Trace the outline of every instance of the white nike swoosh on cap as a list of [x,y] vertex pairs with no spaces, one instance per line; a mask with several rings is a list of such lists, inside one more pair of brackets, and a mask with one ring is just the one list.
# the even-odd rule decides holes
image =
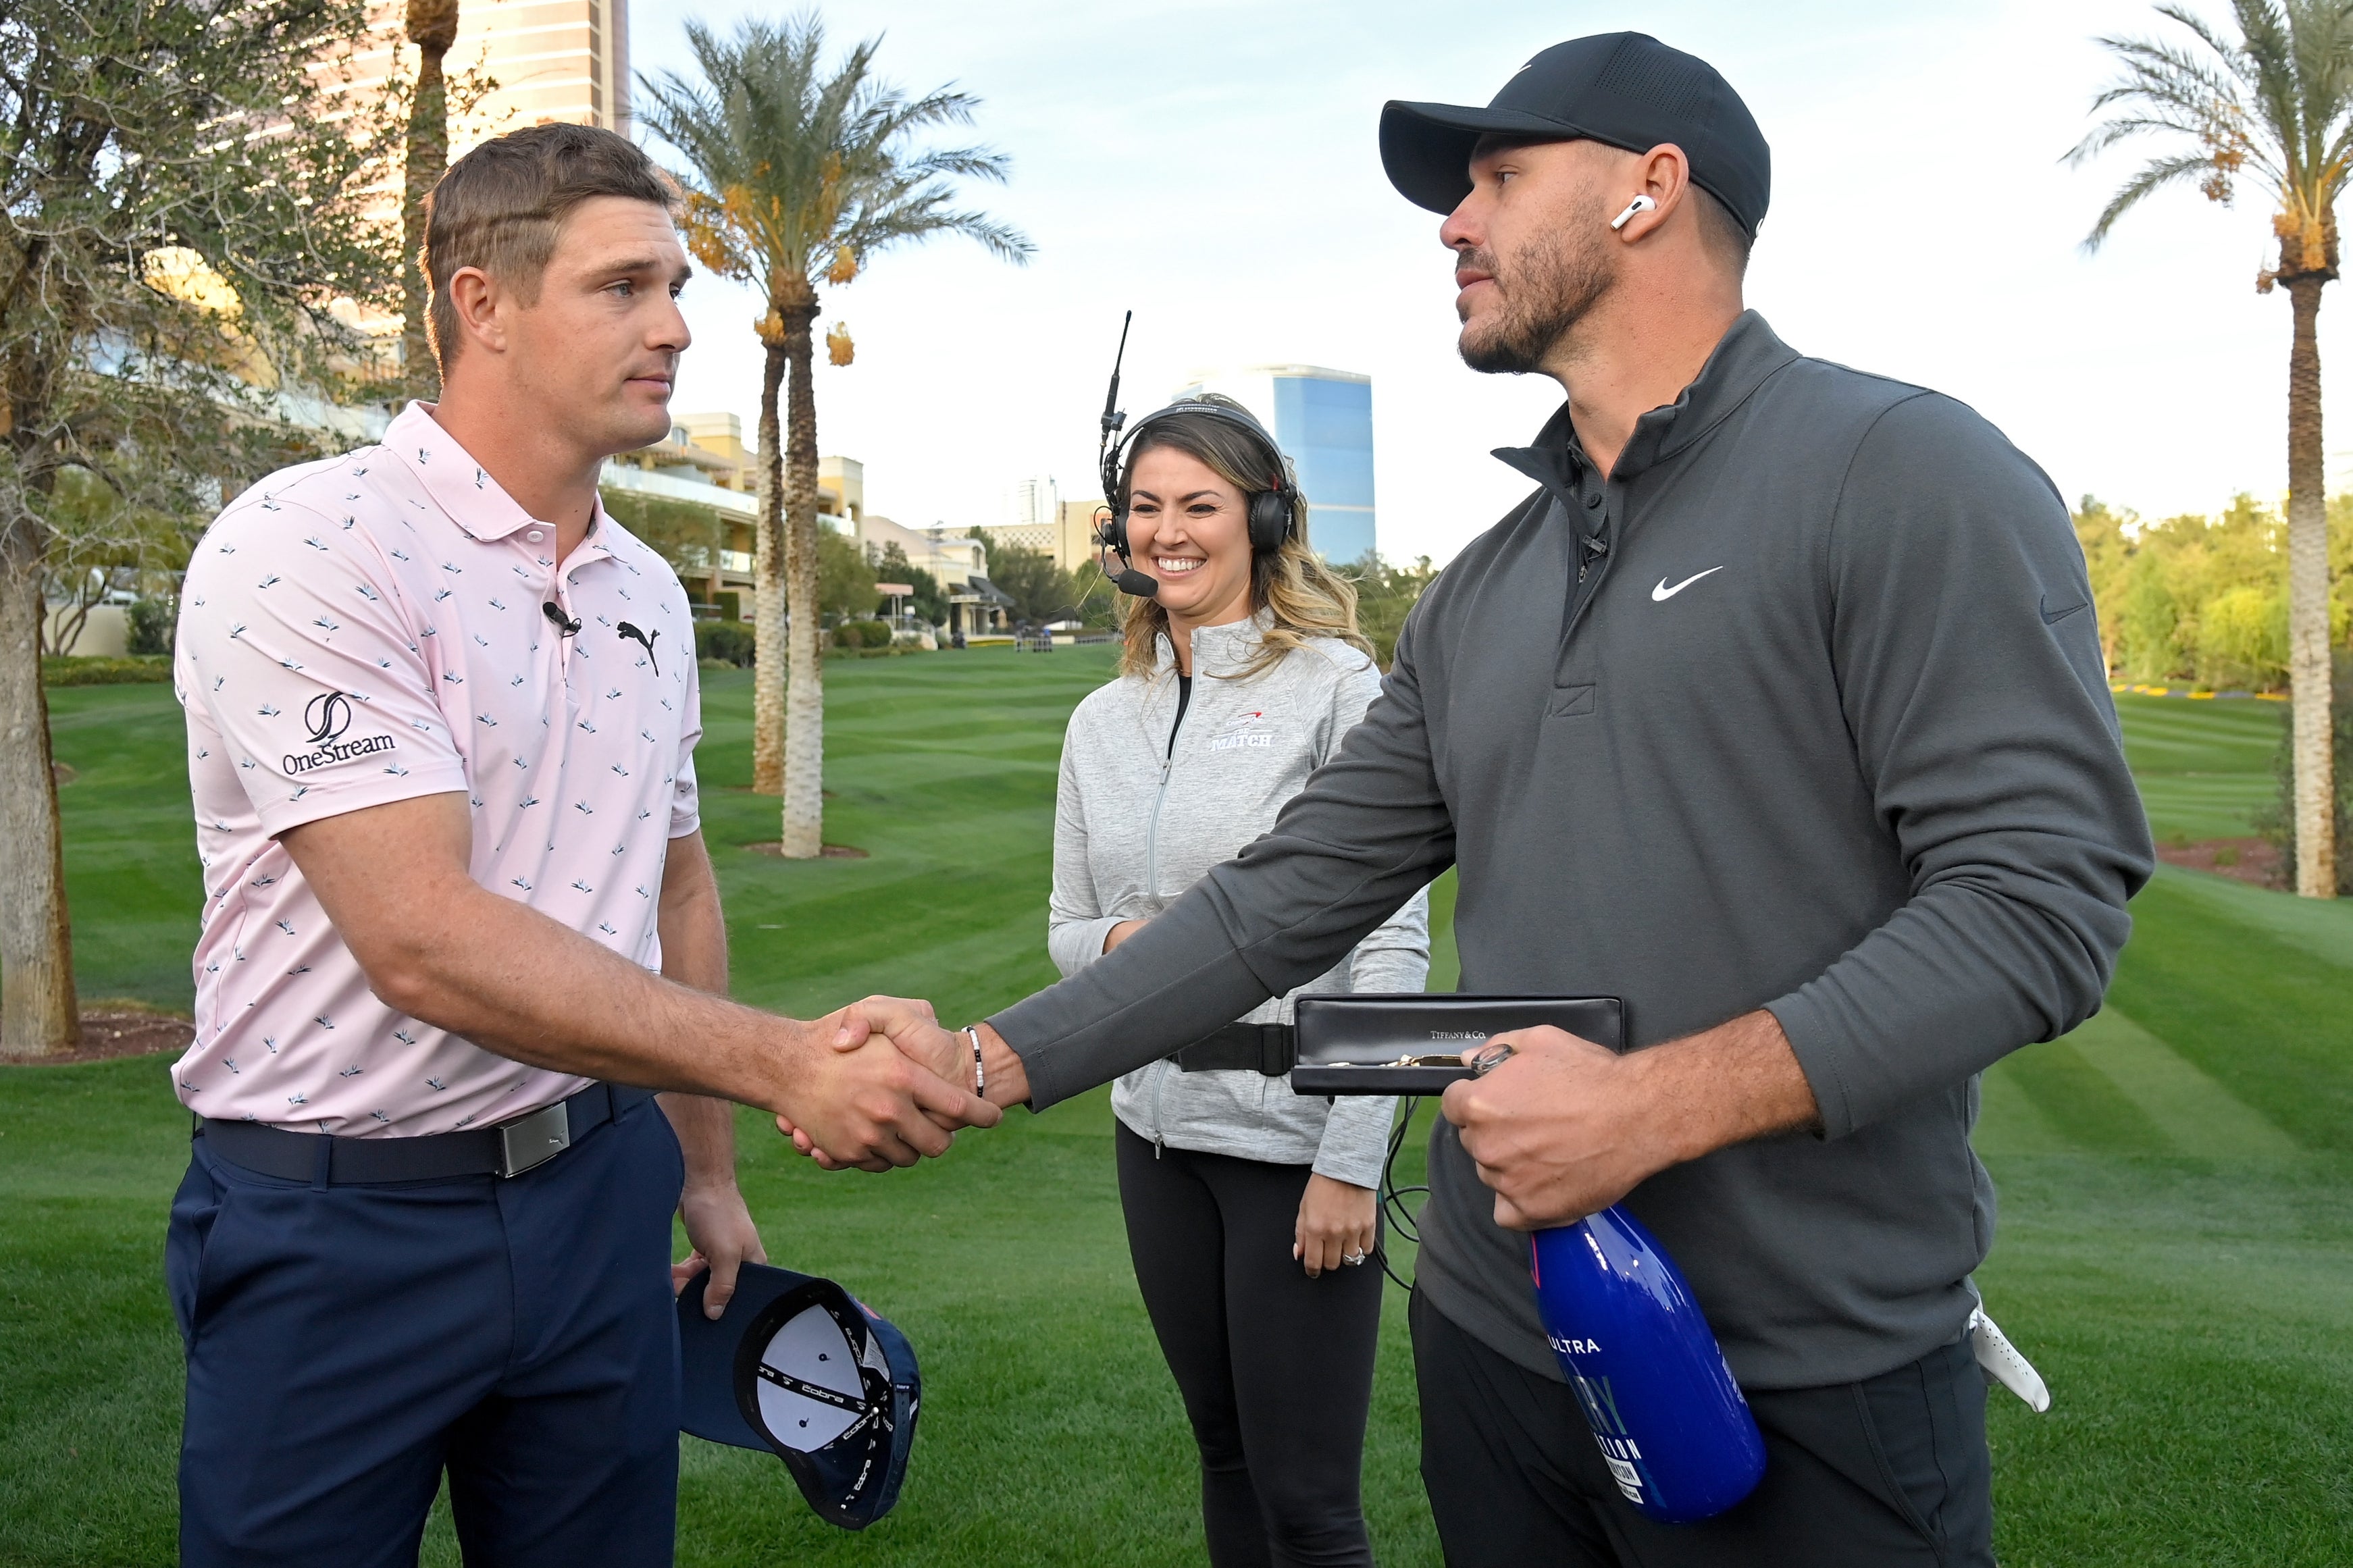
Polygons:
[[1670,587],[1662,576],[1651,592],[1651,597],[1654,602],[1664,602],[1703,578],[1725,569],[1722,564],[1694,574]]

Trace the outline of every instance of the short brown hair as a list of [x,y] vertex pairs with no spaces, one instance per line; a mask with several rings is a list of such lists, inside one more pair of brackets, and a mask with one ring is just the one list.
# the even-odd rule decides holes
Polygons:
[[533,298],[564,221],[577,206],[600,195],[654,203],[675,214],[681,200],[676,184],[636,144],[611,131],[561,121],[520,129],[480,143],[449,166],[427,199],[426,245],[418,260],[431,287],[429,330],[436,360],[446,376],[459,341],[459,324],[448,284],[456,271],[473,266],[520,288],[527,300]]
[[1688,188],[1695,202],[1698,226],[1703,247],[1731,271],[1736,279],[1745,277],[1755,237],[1744,227],[1718,198],[1694,184]]

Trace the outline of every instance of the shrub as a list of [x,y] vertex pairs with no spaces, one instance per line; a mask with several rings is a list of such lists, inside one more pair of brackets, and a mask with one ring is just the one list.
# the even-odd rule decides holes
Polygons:
[[170,657],[152,656],[132,658],[59,657],[44,658],[41,662],[43,684],[54,687],[113,684],[169,682],[172,678]]
[[698,658],[717,660],[740,668],[754,664],[756,649],[756,634],[750,625],[737,621],[701,621],[694,624]]
[[1438,574],[1427,556],[1419,557],[1411,568],[1392,565],[1372,554],[1346,570],[1357,589],[1357,626],[1371,646],[1378,667],[1388,669],[1395,658],[1395,646],[1408,614]]
[[878,620],[845,621],[835,628],[833,641],[835,646],[846,648],[868,648],[887,647],[892,642],[892,632],[887,624]]
[[133,656],[168,656],[174,652],[178,604],[175,596],[154,596],[137,599],[128,608],[127,652]]

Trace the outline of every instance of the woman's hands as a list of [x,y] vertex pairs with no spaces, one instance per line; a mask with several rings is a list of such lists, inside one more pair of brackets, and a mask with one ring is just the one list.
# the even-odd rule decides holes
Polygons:
[[1121,921],[1107,932],[1103,943],[1103,952],[1107,954],[1148,923],[1143,920],[1132,920]]
[[1363,1265],[1374,1249],[1377,1220],[1376,1194],[1373,1190],[1311,1173],[1295,1225],[1294,1258],[1301,1261],[1310,1278],[1317,1278],[1325,1270]]

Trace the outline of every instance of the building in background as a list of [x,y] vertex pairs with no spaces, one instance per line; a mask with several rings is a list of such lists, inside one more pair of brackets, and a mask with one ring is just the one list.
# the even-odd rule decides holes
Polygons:
[[931,574],[949,602],[949,630],[973,635],[1001,629],[1009,598],[987,582],[986,550],[976,531],[941,525],[920,529],[908,527],[866,510],[862,464],[856,459],[832,455],[819,459],[821,522],[860,542],[869,564],[881,568],[886,550],[896,544],[912,569]]
[[948,632],[987,636],[1006,630],[1011,598],[988,581],[986,548],[976,530],[962,530],[942,524],[922,529],[911,528],[878,515],[865,514],[857,525],[870,563],[880,567],[885,551],[895,543],[914,570],[930,574],[948,601]]
[[818,464],[819,509],[826,525],[856,539],[864,537],[859,526],[865,514],[862,461],[840,456],[821,456]]
[[1037,476],[1018,480],[1007,489],[1001,526],[1007,528],[1051,528],[1058,520],[1060,510],[1059,486],[1051,476]]
[[1006,521],[979,529],[997,546],[1011,545],[1049,554],[1060,570],[1076,573],[1094,561],[1093,518],[1103,504],[1100,500],[1065,501],[1060,499],[1058,483],[1050,476],[1020,480],[1007,489]]
[[1309,536],[1315,550],[1338,565],[1356,563],[1377,550],[1370,376],[1310,365],[1283,364],[1202,373],[1178,391],[1178,397],[1208,392],[1234,398],[1267,426],[1294,466],[1310,508]]
[[1107,521],[1109,515],[1106,503],[1100,499],[1062,502],[1054,551],[1057,566],[1076,574],[1083,567],[1097,564],[1100,550],[1095,539],[1099,522]]
[[[1050,510],[1041,513],[1033,510],[1018,520],[982,527],[979,531],[999,546],[1011,545],[1049,554],[1062,571],[1076,572],[1094,559],[1092,519],[1102,503],[1098,501],[1055,501]],[[1043,488],[1053,486],[1050,479],[1024,482]]]
[[704,413],[675,416],[675,427],[685,431],[691,443],[736,464],[741,480],[737,488],[756,489],[756,480],[753,476],[752,450],[744,439],[741,419],[733,413]]
[[[630,132],[628,0],[462,0],[457,40],[444,60],[454,89],[463,90],[470,79],[497,84],[477,104],[451,117],[449,153],[453,160],[481,141],[509,130],[556,121]],[[376,46],[358,55],[351,90],[356,95],[379,96],[396,66],[402,77],[414,80],[415,50],[405,42],[406,0],[379,0],[371,7],[370,34]]]
[[979,525],[979,530],[1000,547],[1008,546],[1050,553],[1053,551],[1058,530],[1056,523],[1046,521],[1022,521]]
[[[731,412],[677,415],[668,439],[608,459],[598,479],[608,507],[627,524],[646,504],[694,507],[714,524],[715,552],[700,547],[667,550],[699,615],[733,620],[749,617],[754,595],[755,535],[759,507],[759,467],[756,451],[744,440],[741,419]],[[851,538],[861,537],[860,521],[864,511],[863,467],[859,460],[837,456],[819,459],[818,525]]]

